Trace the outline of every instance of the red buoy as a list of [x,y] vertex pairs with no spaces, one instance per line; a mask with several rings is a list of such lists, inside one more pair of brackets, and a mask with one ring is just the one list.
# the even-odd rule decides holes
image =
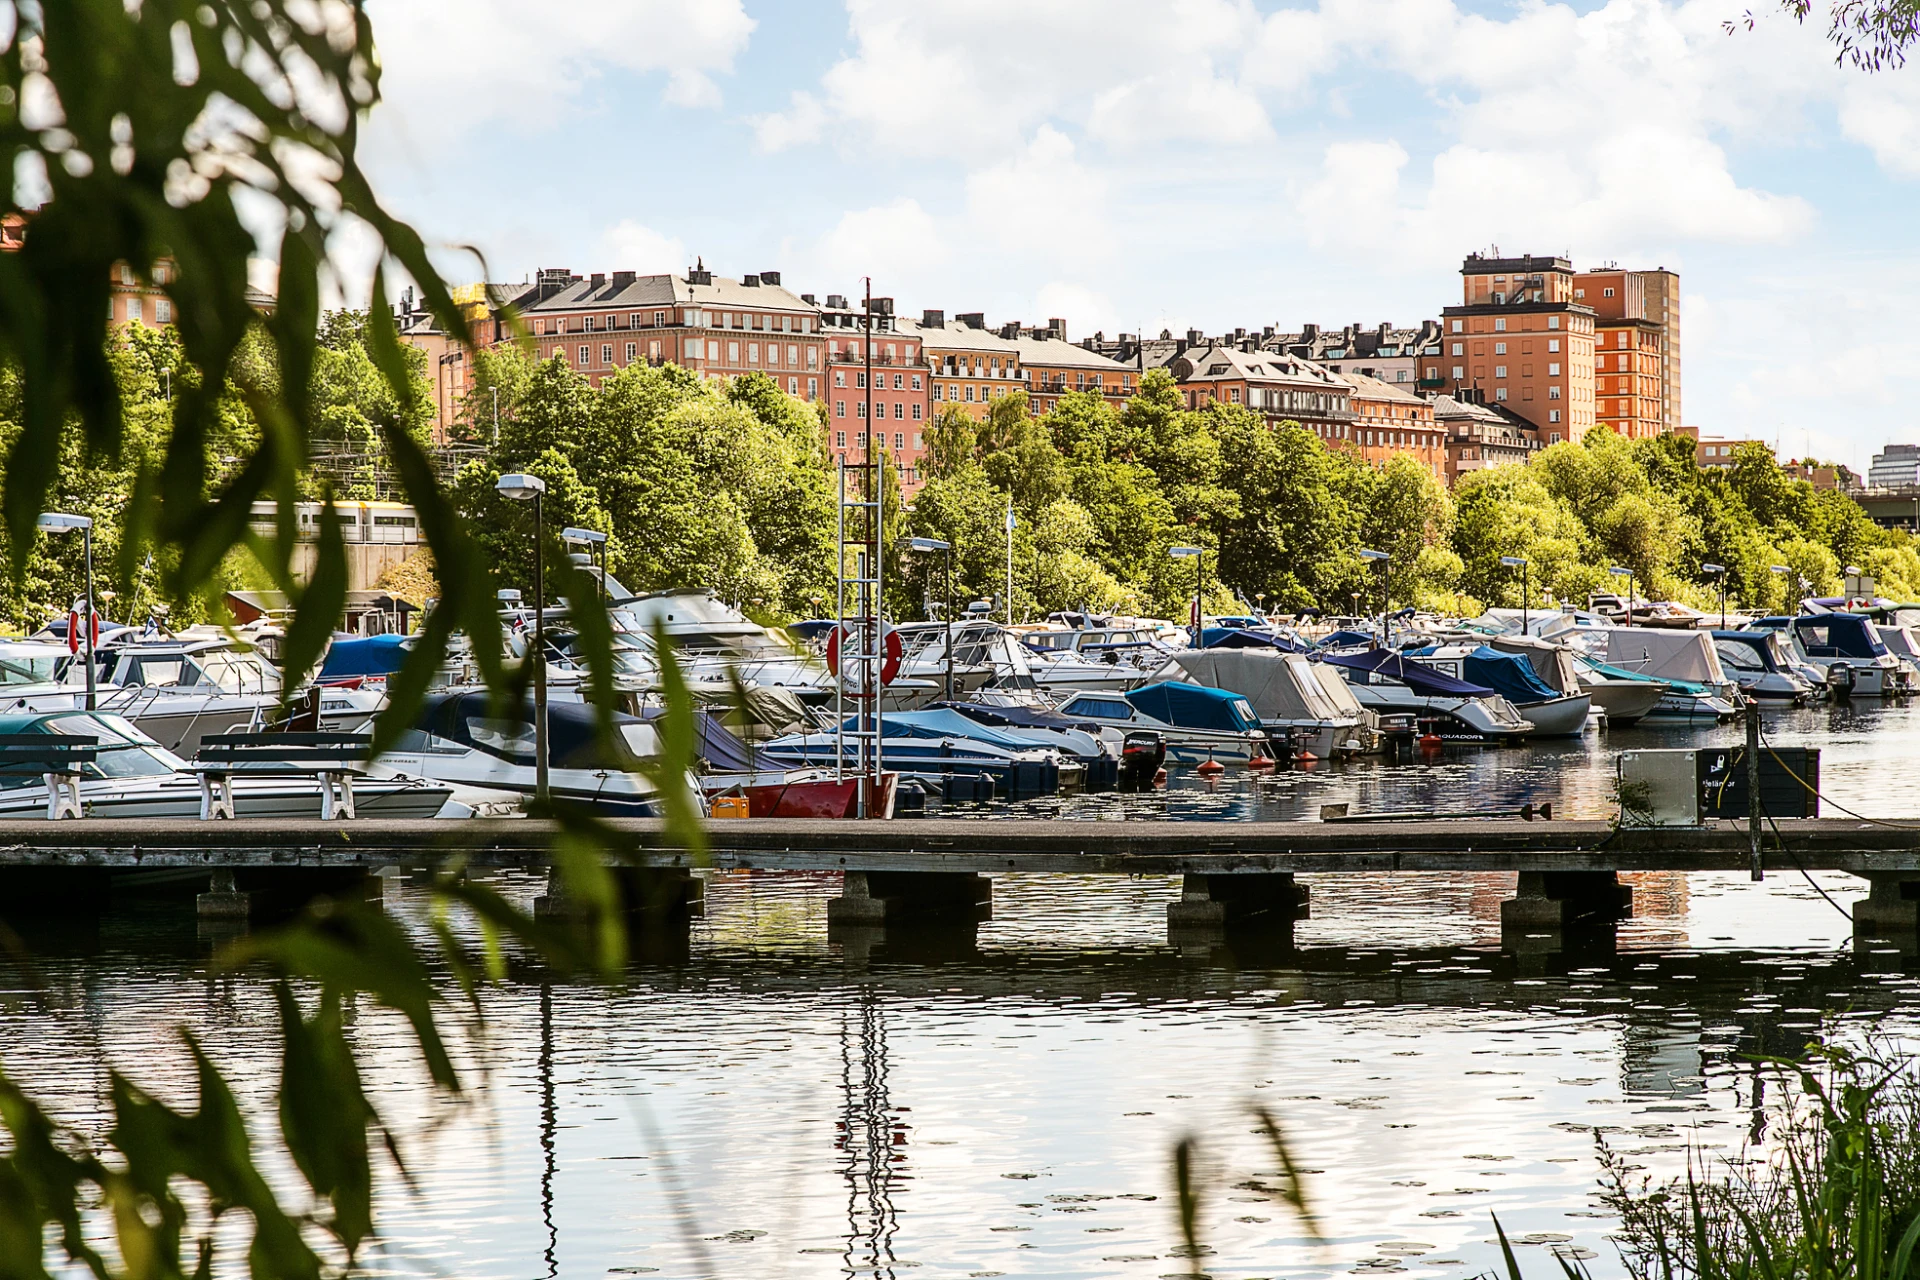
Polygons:
[[1210,779],[1220,777],[1225,771],[1225,767],[1214,760],[1210,751],[1208,759],[1197,767],[1196,772],[1200,777]]
[[1276,762],[1270,757],[1262,755],[1257,755],[1250,758],[1248,762],[1249,771],[1262,772],[1273,770],[1276,766]]
[[1165,786],[1168,780],[1168,772],[1164,767],[1160,767],[1154,776],[1153,785],[1159,787]]

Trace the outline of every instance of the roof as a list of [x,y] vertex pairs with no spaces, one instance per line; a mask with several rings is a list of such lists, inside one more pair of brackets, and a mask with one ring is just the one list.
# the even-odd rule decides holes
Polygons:
[[901,333],[917,336],[927,350],[975,351],[1000,355],[1024,355],[1023,351],[1013,342],[988,329],[977,328],[950,320],[942,327],[925,326],[918,321],[902,317],[896,319],[896,327]]
[[1131,372],[1132,366],[1055,337],[1023,334],[1020,338],[1010,340],[1012,345],[1017,349],[1022,363],[1029,366],[1055,367],[1114,373]]
[[1395,385],[1369,375],[1350,373],[1333,373],[1331,376],[1350,385],[1354,389],[1355,397],[1372,400],[1389,401],[1407,405],[1425,405],[1426,401]]
[[1180,382],[1226,379],[1259,382],[1283,382],[1348,392],[1352,388],[1337,376],[1311,361],[1286,353],[1263,350],[1248,352],[1235,347],[1217,344],[1204,348],[1191,348],[1174,361],[1171,370]]
[[688,277],[663,274],[625,277],[627,273],[615,273],[595,284],[593,280],[574,276],[542,298],[539,285],[529,290],[517,303],[524,313],[622,308],[687,304],[711,307],[733,307],[818,314],[819,309],[781,286],[772,284],[748,285],[740,281],[698,272],[711,283],[691,283]]
[[1505,418],[1483,404],[1459,400],[1447,395],[1440,395],[1433,398],[1435,417],[1440,422],[1464,422],[1471,421],[1498,426],[1510,425]]

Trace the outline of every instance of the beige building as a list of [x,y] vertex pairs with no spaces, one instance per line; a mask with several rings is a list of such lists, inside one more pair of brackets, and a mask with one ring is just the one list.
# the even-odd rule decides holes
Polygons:
[[1026,329],[1011,323],[1003,332],[1016,346],[1034,413],[1046,413],[1056,406],[1060,396],[1072,392],[1090,392],[1101,395],[1111,407],[1119,411],[1137,390],[1138,369],[1088,347],[1067,342],[1065,320],[1053,319],[1043,328]]
[[1446,432],[1436,422],[1434,402],[1415,395],[1398,385],[1369,375],[1333,372],[1332,376],[1352,387],[1349,403],[1355,415],[1353,439],[1347,446],[1367,462],[1378,467],[1398,455],[1409,455],[1443,483],[1447,480]]

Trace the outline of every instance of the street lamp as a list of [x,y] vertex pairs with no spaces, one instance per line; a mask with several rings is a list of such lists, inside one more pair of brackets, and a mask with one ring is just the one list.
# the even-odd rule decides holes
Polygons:
[[598,564],[598,594],[603,603],[607,596],[605,581],[606,570],[605,549],[609,537],[606,533],[582,528],[568,527],[560,535],[563,543],[570,546],[583,544],[587,549],[588,563],[590,567]]
[[1717,564],[1703,563],[1700,567],[1702,572],[1716,577],[1720,600],[1721,629],[1726,629],[1726,567]]
[[1507,567],[1518,567],[1522,569],[1523,580],[1522,593],[1523,623],[1523,635],[1529,633],[1530,562],[1526,557],[1514,556],[1501,556],[1500,565]]
[[1846,565],[1843,571],[1846,577],[1845,587],[1850,605],[1852,598],[1864,598],[1865,594],[1864,583],[1864,572],[1858,565]]
[[1358,554],[1364,560],[1379,563],[1381,570],[1382,600],[1381,619],[1381,643],[1390,648],[1389,624],[1387,616],[1390,609],[1390,597],[1389,578],[1391,554],[1383,551],[1362,548]]
[[542,496],[547,488],[545,482],[537,476],[519,473],[501,475],[496,484],[496,491],[508,500],[533,502],[535,533],[535,626],[529,650],[534,662],[536,798],[544,803],[549,797],[548,729],[546,712],[547,696],[544,657],[544,573]]
[[[1789,578],[1787,588],[1790,596],[1794,589],[1793,580],[1788,576],[1794,573],[1788,565],[1769,565],[1770,573]],[[1790,597],[1786,603],[1787,607],[1798,608]]]
[[170,379],[172,370],[170,366],[163,366],[161,373],[163,380],[163,388],[165,400],[170,404],[171,402],[171,386]]
[[950,702],[954,699],[954,658],[952,628],[952,548],[950,542],[914,536],[908,540],[908,550],[918,553],[945,552],[945,585],[943,599],[943,617],[945,625],[946,684],[945,691],[946,700]]
[[1192,644],[1196,650],[1202,647],[1203,614],[1202,609],[1202,578],[1204,559],[1203,549],[1195,546],[1174,546],[1169,548],[1169,555],[1174,558],[1193,558],[1195,562],[1195,591],[1192,617],[1193,621]]
[[1633,624],[1633,604],[1635,593],[1635,579],[1634,572],[1630,567],[1612,566],[1607,570],[1611,575],[1628,577],[1629,585],[1626,607],[1626,626],[1631,628]]
[[[60,533],[76,529],[82,530],[84,543],[86,610],[81,622],[84,634],[86,673],[85,710],[96,710],[95,613],[92,556],[92,518],[84,515],[60,513],[43,513],[37,518],[37,528],[52,533]],[[69,648],[78,651],[75,638],[69,633]]]

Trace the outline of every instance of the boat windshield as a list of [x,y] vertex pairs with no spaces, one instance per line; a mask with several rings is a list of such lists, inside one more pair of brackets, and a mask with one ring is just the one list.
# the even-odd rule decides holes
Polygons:
[[52,683],[59,680],[68,662],[67,655],[51,650],[46,651],[0,652],[0,687]]
[[281,685],[279,673],[264,661],[257,652],[212,651],[197,655],[205,682],[213,683],[226,692],[240,694],[277,693]]
[[[40,731],[56,736],[93,737],[98,740],[99,751],[95,761],[81,767],[83,778],[100,779],[172,775],[183,763],[177,756],[161,747],[121,717],[102,714],[90,715],[61,715],[38,722]],[[44,783],[43,775],[40,771],[0,772],[0,789],[11,790]]]

